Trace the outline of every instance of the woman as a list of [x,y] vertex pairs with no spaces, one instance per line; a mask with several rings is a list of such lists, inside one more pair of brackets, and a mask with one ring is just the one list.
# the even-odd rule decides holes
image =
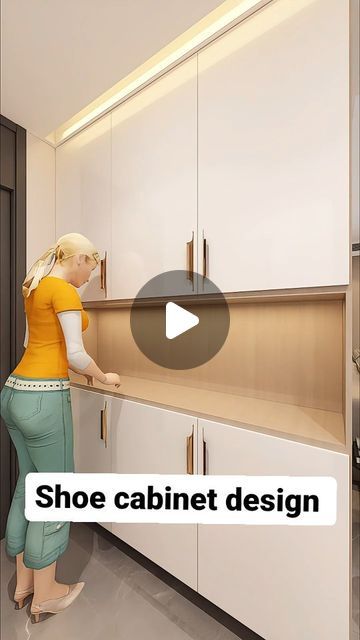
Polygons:
[[17,584],[14,598],[17,609],[22,608],[27,597],[33,595],[31,611],[37,623],[40,619],[40,613],[57,613],[71,604],[83,588],[84,582],[68,585],[57,582],[55,578],[57,559],[68,546],[70,522],[28,522],[25,517],[25,476],[30,472],[74,472],[73,445],[73,430],[68,369],[84,374],[90,383],[94,377],[105,385],[120,385],[119,374],[102,372],[85,350],[82,341],[82,332],[88,327],[88,318],[76,289],[88,281],[91,272],[99,262],[99,254],[89,240],[80,234],[72,233],[63,236],[32,266],[23,283],[27,329],[24,343],[26,349],[21,360],[7,380],[1,392],[1,414],[16,449],[19,463],[19,476],[8,516],[5,537],[7,554],[16,557]]

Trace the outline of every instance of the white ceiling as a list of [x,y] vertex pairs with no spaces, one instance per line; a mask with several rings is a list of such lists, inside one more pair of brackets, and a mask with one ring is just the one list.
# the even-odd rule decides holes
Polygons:
[[76,113],[208,13],[221,4],[221,0],[1,0],[1,113],[39,137],[44,138]]

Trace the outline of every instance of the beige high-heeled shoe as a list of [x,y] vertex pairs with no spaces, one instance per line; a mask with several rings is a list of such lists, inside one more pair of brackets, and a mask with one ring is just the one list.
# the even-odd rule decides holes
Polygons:
[[32,604],[31,609],[31,613],[34,617],[34,620],[36,623],[40,621],[40,613],[58,613],[62,611],[72,604],[72,603],[80,593],[83,588],[85,584],[84,582],[79,582],[74,584],[69,585],[69,590],[67,594],[61,597],[47,600],[42,602],[38,604]]
[[34,591],[34,585],[31,586],[31,587],[25,590],[15,590],[14,597],[15,605],[15,609],[18,610],[23,608],[28,597],[32,595]]

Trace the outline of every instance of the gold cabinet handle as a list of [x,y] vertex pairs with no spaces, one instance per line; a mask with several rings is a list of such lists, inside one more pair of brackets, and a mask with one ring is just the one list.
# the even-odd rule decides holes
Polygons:
[[194,442],[194,425],[192,425],[192,434],[186,438],[187,444],[187,473],[189,474],[193,474],[194,472],[193,464]]
[[105,250],[105,254],[103,259],[101,260],[100,265],[100,288],[105,291],[105,297],[107,297],[107,253]]
[[206,475],[207,473],[207,448],[206,441],[203,440],[203,475]]
[[100,413],[100,421],[101,431],[100,436],[103,441],[104,439],[105,448],[107,448],[107,434],[108,436],[107,429],[107,403],[105,400],[104,407]]
[[194,231],[192,231],[192,237],[191,241],[187,242],[187,279],[191,281],[192,285],[192,289],[194,286]]
[[203,239],[203,278],[206,278],[207,276],[207,242],[205,236]]

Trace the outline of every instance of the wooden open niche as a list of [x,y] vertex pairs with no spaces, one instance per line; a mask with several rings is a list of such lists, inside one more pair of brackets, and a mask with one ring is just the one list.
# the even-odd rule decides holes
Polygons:
[[[121,395],[238,425],[271,433],[277,432],[298,440],[338,448],[345,447],[344,409],[345,369],[344,365],[345,293],[326,294],[292,295],[229,296],[230,326],[228,337],[221,351],[207,363],[197,368],[182,371],[166,369],[151,362],[139,351],[132,337],[130,327],[130,306],[121,303],[94,307],[89,303],[85,305],[90,316],[90,327],[84,338],[86,347],[104,371],[118,371],[122,378]],[[159,307],[144,307],[144,314],[164,313]],[[107,389],[99,383],[98,388]]]

